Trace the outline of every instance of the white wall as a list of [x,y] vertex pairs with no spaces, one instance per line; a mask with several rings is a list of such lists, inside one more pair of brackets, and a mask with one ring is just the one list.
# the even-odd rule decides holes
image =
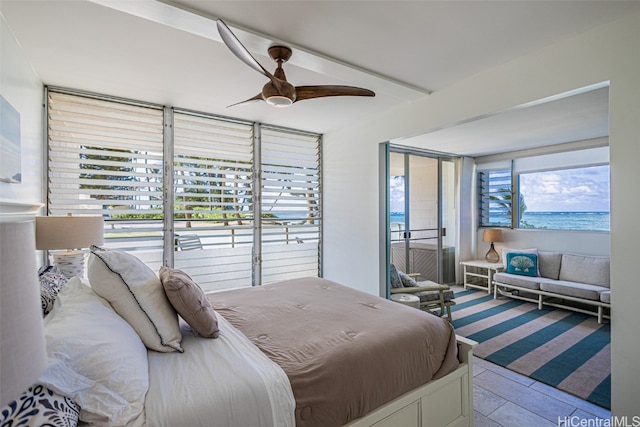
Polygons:
[[[504,247],[513,248],[535,248],[546,251],[552,251],[576,253],[588,255],[606,256],[610,256],[610,234],[606,232],[570,231],[555,230],[551,231],[539,230],[517,230],[503,229],[505,243],[494,243],[496,249],[500,254],[500,248]],[[476,259],[482,259],[490,247],[488,243],[482,241],[483,229],[479,229],[477,233],[476,240],[477,244]]]
[[0,182],[0,200],[25,203],[39,203],[43,202],[42,189],[43,157],[42,143],[43,97],[43,85],[26,58],[22,50],[5,22],[4,17],[0,15],[0,38],[2,59],[0,63],[0,94],[20,113],[21,141],[21,160],[22,182],[17,184],[13,183]]
[[[637,361],[640,347],[636,329],[640,321],[640,312],[635,308],[640,300],[640,288],[633,259],[640,236],[637,213],[640,209],[640,199],[635,188],[640,177],[640,70],[640,13],[598,28],[472,77],[450,88],[436,92],[422,100],[334,133],[325,135],[323,156],[324,180],[324,276],[374,294],[378,294],[379,246],[382,242],[379,228],[378,193],[378,143],[400,137],[414,135],[483,115],[505,110],[518,105],[604,81],[610,81],[610,150],[612,211],[610,241],[612,264],[613,311],[612,316],[612,352],[613,414],[618,415],[638,415],[638,385],[640,381],[640,365]],[[580,239],[579,235],[572,234],[568,240]]]

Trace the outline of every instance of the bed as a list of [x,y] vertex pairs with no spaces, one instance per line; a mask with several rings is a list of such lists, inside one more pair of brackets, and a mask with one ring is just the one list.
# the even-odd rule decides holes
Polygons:
[[[471,356],[474,343],[456,336],[451,324],[440,318],[321,278],[298,279],[258,287],[224,291],[205,296],[184,272],[163,267],[159,275],[128,253],[93,247],[89,263],[89,283],[74,277],[59,291],[52,311],[44,320],[50,364],[38,382],[73,407],[57,417],[72,420],[74,404],[81,425],[174,426],[324,426],[470,426],[473,420]],[[181,278],[176,294],[166,286],[168,273]],[[203,316],[216,320],[207,326]],[[185,303],[193,309],[185,313]]]

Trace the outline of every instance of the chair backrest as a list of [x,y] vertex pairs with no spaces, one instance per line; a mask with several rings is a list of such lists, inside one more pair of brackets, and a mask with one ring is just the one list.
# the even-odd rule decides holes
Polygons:
[[203,249],[201,241],[198,235],[192,234],[187,235],[176,235],[176,245],[178,250],[182,251],[195,250],[199,250]]

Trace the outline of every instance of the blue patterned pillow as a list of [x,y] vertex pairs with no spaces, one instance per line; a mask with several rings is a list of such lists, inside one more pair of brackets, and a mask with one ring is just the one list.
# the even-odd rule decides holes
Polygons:
[[538,264],[537,254],[510,252],[507,255],[507,273],[536,277],[537,275],[537,262]]
[[402,288],[403,284],[401,279],[395,266],[396,265],[390,264],[390,283],[392,288]]
[[34,384],[16,400],[10,403],[0,411],[0,426],[40,426],[63,427],[73,427],[77,426],[79,418],[79,407],[70,398],[60,395],[40,384]]

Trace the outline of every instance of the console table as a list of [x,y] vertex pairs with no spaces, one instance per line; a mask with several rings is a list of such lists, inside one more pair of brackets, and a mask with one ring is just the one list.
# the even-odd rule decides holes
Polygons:
[[484,260],[470,260],[459,262],[463,267],[463,284],[465,289],[469,287],[478,289],[485,290],[490,294],[492,290],[493,273],[503,270],[503,265],[501,262],[495,263],[491,263]]

